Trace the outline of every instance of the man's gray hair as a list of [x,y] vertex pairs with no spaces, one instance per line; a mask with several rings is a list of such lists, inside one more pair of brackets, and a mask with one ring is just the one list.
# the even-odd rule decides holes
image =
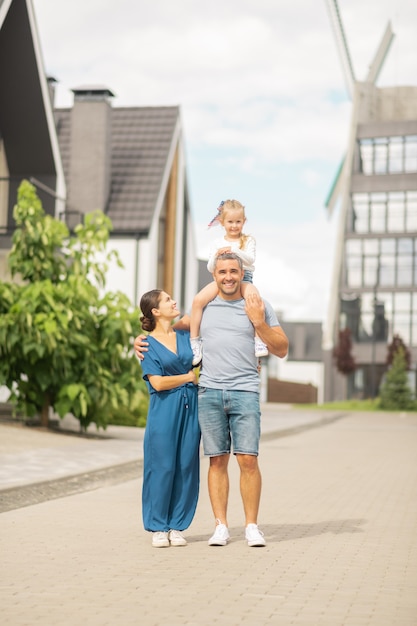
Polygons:
[[215,270],[217,265],[217,261],[219,260],[223,261],[224,260],[235,260],[239,263],[238,264],[241,271],[243,268],[243,264],[242,260],[240,256],[233,252],[222,252],[224,253],[218,254],[215,258],[214,263],[214,267],[213,269]]

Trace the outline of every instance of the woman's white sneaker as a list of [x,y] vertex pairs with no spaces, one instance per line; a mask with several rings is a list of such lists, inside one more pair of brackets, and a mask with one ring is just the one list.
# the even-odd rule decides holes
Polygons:
[[259,530],[257,524],[249,524],[245,530],[245,536],[249,547],[264,547],[266,544],[263,533]]
[[184,546],[188,545],[186,540],[183,536],[180,531],[176,530],[170,530],[168,534],[169,542],[171,546]]
[[159,531],[155,532],[153,532],[152,541],[152,546],[156,548],[169,547],[170,543],[167,532]]

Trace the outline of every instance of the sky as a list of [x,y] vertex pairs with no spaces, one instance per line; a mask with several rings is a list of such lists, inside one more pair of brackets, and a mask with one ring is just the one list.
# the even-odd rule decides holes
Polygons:
[[[55,106],[72,106],[72,88],[87,85],[105,85],[114,92],[113,107],[180,105],[185,147],[187,176],[198,256],[206,259],[213,239],[221,234],[220,228],[206,229],[221,200],[236,198],[246,206],[246,231],[257,239],[257,257],[254,283],[284,319],[296,321],[322,321],[326,318],[336,241],[337,213],[330,218],[324,206],[347,143],[351,105],[326,0],[211,0],[205,3],[194,0],[54,0],[33,0],[46,73],[57,80]],[[363,81],[389,20],[395,36],[376,86],[417,85],[417,2],[413,0],[339,0],[338,3],[356,78]]]

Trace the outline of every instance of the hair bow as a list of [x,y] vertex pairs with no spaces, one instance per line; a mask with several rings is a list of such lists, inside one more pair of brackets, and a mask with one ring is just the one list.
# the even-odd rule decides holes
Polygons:
[[221,202],[217,209],[217,213],[213,219],[209,222],[208,227],[209,228],[210,228],[220,223],[219,217],[220,217],[223,208],[224,202],[225,201],[221,201]]

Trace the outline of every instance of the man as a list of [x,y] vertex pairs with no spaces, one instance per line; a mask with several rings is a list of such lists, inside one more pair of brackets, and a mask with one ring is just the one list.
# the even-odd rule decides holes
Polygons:
[[[259,447],[260,431],[259,376],[253,348],[255,332],[267,346],[270,353],[284,358],[288,350],[288,340],[279,323],[271,306],[255,294],[248,297],[246,301],[242,298],[241,287],[243,272],[241,259],[235,253],[226,252],[216,258],[213,275],[219,290],[218,295],[204,310],[200,331],[203,344],[203,360],[199,382],[199,419],[205,456],[210,456],[208,479],[209,496],[216,523],[215,532],[207,543],[211,546],[225,546],[229,540],[227,513],[229,486],[228,465],[232,448],[240,469],[240,487],[245,515],[245,536],[250,547],[261,547],[266,545],[264,537],[257,525],[257,521],[261,490],[261,475],[257,459]],[[186,315],[175,326],[179,328],[187,328],[190,320]],[[139,357],[143,343],[139,337],[134,343]]]

